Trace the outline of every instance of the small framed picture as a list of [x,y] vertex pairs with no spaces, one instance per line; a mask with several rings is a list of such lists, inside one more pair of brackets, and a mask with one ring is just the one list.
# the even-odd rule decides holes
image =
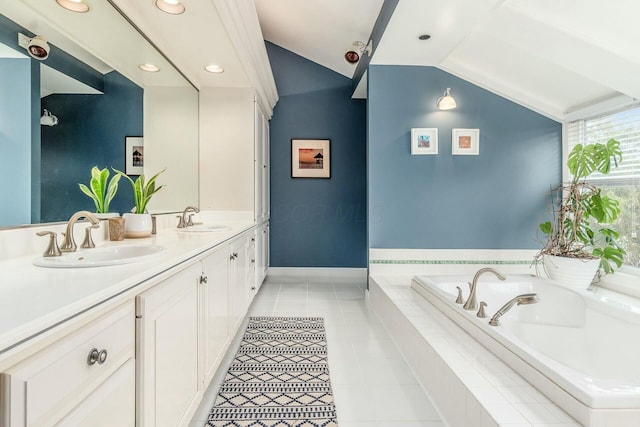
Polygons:
[[438,154],[438,128],[411,128],[411,155],[434,155]]
[[330,139],[291,139],[292,178],[330,178],[331,165],[330,148]]
[[479,155],[479,129],[452,129],[452,155]]
[[125,137],[125,173],[128,175],[139,175],[143,174],[144,160],[144,146],[143,137]]

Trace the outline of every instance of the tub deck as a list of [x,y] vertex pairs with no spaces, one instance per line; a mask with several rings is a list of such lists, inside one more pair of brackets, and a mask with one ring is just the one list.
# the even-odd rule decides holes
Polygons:
[[594,410],[589,408],[545,379],[519,374],[503,361],[516,357],[510,352],[497,356],[481,344],[482,338],[480,333],[467,333],[421,296],[410,288],[411,276],[395,276],[373,275],[370,279],[370,303],[380,316],[446,420],[453,426],[554,426],[573,427],[582,425],[595,427],[604,426],[640,426],[640,417],[633,411],[620,409],[606,410]]

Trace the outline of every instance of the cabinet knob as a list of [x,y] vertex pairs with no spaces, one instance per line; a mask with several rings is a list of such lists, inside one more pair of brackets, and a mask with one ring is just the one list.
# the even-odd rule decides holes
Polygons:
[[234,259],[238,257],[238,253],[236,252],[233,253]]
[[255,291],[256,289],[256,287],[254,286],[250,288],[252,289],[250,290]]
[[97,360],[99,364],[104,364],[107,358],[107,351],[108,350],[104,349],[99,352],[98,360]]
[[255,263],[255,259],[253,259],[252,258],[251,263]]
[[87,360],[88,365],[91,366],[97,363],[99,364],[103,364],[107,360],[107,356],[108,354],[106,349],[103,349],[99,351],[97,348],[93,348],[89,353]]
[[88,356],[87,361],[88,365],[93,365],[97,362],[98,362],[100,352],[99,352],[97,348],[93,348],[90,352]]
[[208,277],[204,275],[201,275],[199,281],[200,284],[207,284],[208,282]]

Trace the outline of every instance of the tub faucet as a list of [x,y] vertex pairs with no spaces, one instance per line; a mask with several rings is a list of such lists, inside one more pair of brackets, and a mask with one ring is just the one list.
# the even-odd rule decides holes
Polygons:
[[466,310],[474,310],[478,309],[478,304],[476,296],[476,290],[478,282],[479,277],[483,274],[489,272],[493,273],[496,277],[502,281],[503,281],[507,278],[493,268],[482,268],[476,272],[476,273],[471,284],[470,293],[469,297],[463,307]]
[[538,303],[540,300],[536,293],[529,293],[516,296],[496,312],[489,322],[489,325],[494,326],[500,326],[499,318],[512,308],[515,305],[522,305]]
[[75,223],[81,218],[86,218],[91,222],[92,226],[96,226],[96,227],[100,224],[100,220],[93,214],[88,211],[85,210],[76,212],[72,215],[67,224],[66,230],[64,234],[64,240],[60,248],[60,251],[65,252],[74,252],[78,249],[74,239],[73,231]]
[[190,216],[188,220],[187,218],[187,214],[188,212],[192,212],[199,213],[200,211],[197,207],[191,206],[187,206],[184,210],[181,217],[179,216],[178,215],[179,221],[177,228],[185,228],[189,226],[190,226],[194,225]]

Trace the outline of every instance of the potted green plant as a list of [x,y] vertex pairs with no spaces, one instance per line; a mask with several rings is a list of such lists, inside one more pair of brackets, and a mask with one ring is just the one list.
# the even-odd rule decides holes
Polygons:
[[622,265],[625,252],[616,241],[620,234],[610,226],[620,213],[619,201],[602,194],[602,190],[585,179],[595,173],[608,174],[613,166],[617,167],[622,158],[619,141],[611,138],[606,144],[598,143],[584,145],[578,144],[569,153],[567,165],[572,176],[571,180],[552,192],[553,220],[542,223],[538,226],[546,238],[544,246],[536,256],[536,262],[542,258],[543,266],[550,278],[568,286],[585,288],[590,285],[599,267],[606,273],[614,272],[614,263],[618,268]]
[[91,179],[88,186],[84,184],[78,183],[79,187],[82,192],[93,200],[95,207],[95,212],[99,218],[105,218],[118,216],[118,213],[109,213],[110,204],[117,192],[120,175],[116,174],[109,180],[110,171],[106,168],[100,169],[95,165],[91,170]]
[[131,213],[122,214],[125,219],[125,237],[146,237],[150,235],[152,230],[152,221],[151,216],[147,211],[147,206],[153,195],[159,191],[163,186],[156,186],[156,179],[167,169],[164,169],[153,176],[146,182],[145,175],[141,174],[135,181],[124,173],[116,169],[112,169],[119,175],[127,179],[132,186],[135,205]]

